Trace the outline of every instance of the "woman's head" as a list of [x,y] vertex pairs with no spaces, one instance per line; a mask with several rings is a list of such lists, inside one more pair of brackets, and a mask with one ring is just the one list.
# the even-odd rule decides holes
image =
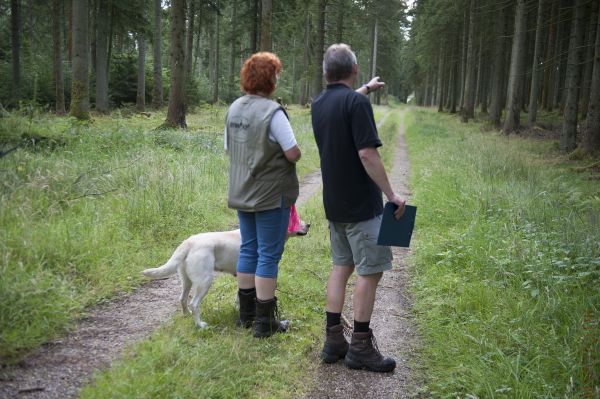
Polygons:
[[272,94],[275,89],[277,77],[282,68],[281,62],[275,54],[268,52],[260,52],[254,54],[244,62],[241,71],[241,77],[240,82],[242,90],[250,94],[259,94],[268,95]]

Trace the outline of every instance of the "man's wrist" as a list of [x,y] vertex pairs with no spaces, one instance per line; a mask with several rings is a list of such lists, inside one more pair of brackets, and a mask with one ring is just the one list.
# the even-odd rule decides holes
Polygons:
[[366,90],[366,94],[368,94],[372,91],[371,90],[368,84],[365,84],[361,87],[364,87]]

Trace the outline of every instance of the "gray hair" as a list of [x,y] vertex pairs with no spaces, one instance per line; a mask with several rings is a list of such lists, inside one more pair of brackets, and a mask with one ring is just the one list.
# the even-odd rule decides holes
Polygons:
[[347,78],[351,75],[353,66],[357,64],[356,56],[348,45],[342,43],[331,45],[326,51],[323,58],[323,74],[328,82],[336,82]]

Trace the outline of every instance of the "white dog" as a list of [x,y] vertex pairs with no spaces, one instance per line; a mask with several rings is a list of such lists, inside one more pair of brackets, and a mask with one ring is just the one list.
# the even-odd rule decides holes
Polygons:
[[[187,315],[190,311],[188,304],[189,295],[192,291],[191,310],[196,325],[200,328],[205,328],[208,324],[200,319],[200,303],[208,291],[214,279],[214,271],[228,273],[235,276],[241,241],[240,229],[230,231],[201,233],[190,237],[180,244],[166,264],[157,268],[146,269],[141,273],[152,279],[159,279],[168,277],[178,271],[182,286],[182,292],[180,298],[183,313]],[[288,237],[293,236],[302,236],[307,234],[310,225],[302,222],[300,231],[288,233]]]

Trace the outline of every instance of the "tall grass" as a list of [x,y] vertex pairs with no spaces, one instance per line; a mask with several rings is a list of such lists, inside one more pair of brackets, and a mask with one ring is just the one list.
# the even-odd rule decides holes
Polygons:
[[411,183],[415,202],[419,206],[413,288],[423,336],[423,350],[428,376],[427,393],[434,397],[528,398],[551,397],[598,397],[600,390],[600,350],[599,346],[600,264],[600,185],[570,170],[570,165],[554,151],[554,143],[501,136],[490,132],[482,133],[477,124],[464,125],[451,116],[413,109],[408,118],[408,143],[413,173]]
[[[0,358],[7,362],[18,359],[22,352],[41,344],[67,329],[87,306],[120,292],[129,291],[141,283],[140,269],[162,262],[182,239],[199,231],[228,229],[235,225],[235,214],[226,207],[227,165],[222,140],[225,107],[204,107],[188,115],[189,130],[153,130],[164,121],[164,113],[154,113],[150,118],[118,111],[108,116],[96,115],[92,123],[82,123],[70,118],[58,118],[32,110],[24,115],[16,112],[0,117],[0,144],[6,149],[19,142],[22,147],[0,159],[0,254]],[[306,110],[291,110],[292,121],[299,143],[305,154],[299,170],[303,175],[319,165]]]

